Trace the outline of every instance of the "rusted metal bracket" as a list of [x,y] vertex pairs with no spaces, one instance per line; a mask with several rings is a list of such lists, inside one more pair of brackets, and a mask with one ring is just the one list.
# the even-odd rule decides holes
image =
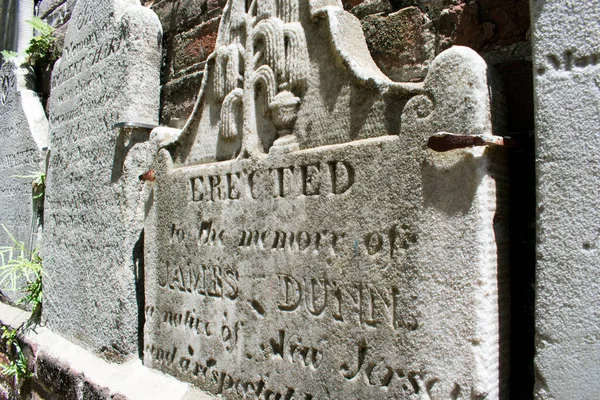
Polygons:
[[430,137],[426,145],[431,149],[438,152],[444,152],[457,149],[479,146],[498,146],[510,148],[515,147],[516,143],[512,138],[493,135],[467,135],[444,132],[439,132]]

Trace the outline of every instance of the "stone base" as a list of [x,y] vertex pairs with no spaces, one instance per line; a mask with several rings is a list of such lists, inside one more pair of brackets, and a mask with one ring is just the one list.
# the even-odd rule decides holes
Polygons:
[[[29,399],[63,398],[68,399],[183,399],[211,400],[216,398],[175,379],[143,366],[139,359],[132,359],[120,364],[109,363],[90,352],[54,333],[49,328],[41,327],[21,338],[25,345],[24,353],[28,355],[30,367],[33,371],[33,377],[16,388],[18,398]],[[0,325],[16,328],[29,318],[29,313],[14,307],[0,303]],[[15,388],[10,388],[11,378],[3,377],[4,389],[2,395],[12,399]]]

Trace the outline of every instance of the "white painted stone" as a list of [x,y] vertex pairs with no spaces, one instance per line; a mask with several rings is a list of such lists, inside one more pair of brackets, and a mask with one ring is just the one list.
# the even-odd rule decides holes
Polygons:
[[600,263],[600,197],[598,193],[600,170],[600,43],[597,39],[600,34],[600,3],[594,0],[578,1],[532,1],[532,31],[536,110],[536,147],[538,215],[536,293],[536,377],[535,396],[539,399],[595,399],[600,391],[600,381],[596,378],[600,373],[600,313],[600,271],[598,267]]
[[161,28],[157,17],[152,11],[133,0],[78,0],[74,9],[66,35],[63,54],[53,70],[50,104],[51,152],[45,214],[45,236],[44,263],[47,273],[44,283],[44,312],[50,326],[59,333],[97,352],[128,354],[136,352],[138,336],[138,306],[143,300],[143,286],[137,278],[142,268],[142,235],[145,197],[138,176],[146,171],[149,160],[147,131],[114,129],[112,125],[124,121],[157,124],[159,108],[159,75],[161,55]]
[[440,131],[470,134],[493,133],[487,65],[473,50],[453,47],[436,58],[424,83],[395,83],[378,70],[367,49],[359,22],[334,0],[253,1],[247,14],[244,0],[231,0],[224,10],[215,53],[209,58],[195,111],[177,138],[157,131],[155,140],[163,145],[156,162],[156,182],[146,184],[154,193],[145,226],[146,294],[145,363],[226,398],[372,399],[387,398],[499,398],[501,373],[499,339],[502,296],[498,288],[499,274],[506,272],[503,153],[499,150],[478,148],[436,153],[426,148],[427,138]]
[[18,11],[19,5],[17,0],[2,0],[0,3],[0,26],[4,27],[0,33],[0,50],[16,51],[18,47],[18,29],[19,25],[18,20]]
[[[34,90],[35,78],[33,71],[25,67],[20,67],[20,58],[5,63],[0,71],[0,81],[2,85],[0,96],[0,221],[18,241],[23,242],[30,250],[38,245],[39,205],[33,198],[32,183],[33,179],[17,177],[30,175],[45,170],[44,154],[48,143],[48,122],[38,95]],[[0,229],[0,247],[13,244],[4,231]]]

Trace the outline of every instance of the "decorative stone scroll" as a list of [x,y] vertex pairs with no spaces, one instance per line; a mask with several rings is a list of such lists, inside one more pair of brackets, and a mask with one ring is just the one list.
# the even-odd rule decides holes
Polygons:
[[51,146],[45,216],[44,265],[48,273],[44,280],[44,312],[51,328],[97,352],[101,352],[112,358],[136,352],[138,337],[138,309],[143,303],[143,286],[137,277],[143,269],[143,223],[145,195],[137,177],[148,169],[149,153],[148,132],[129,128],[115,129],[113,125],[127,120],[157,125],[159,106],[159,76],[161,57],[161,28],[156,14],[136,1],[122,0],[78,0],[67,30],[62,57],[55,66],[52,76],[52,89],[50,101],[50,138]]
[[492,134],[491,90],[486,63],[472,50],[456,47],[437,56],[424,83],[392,82],[378,70],[369,54],[359,22],[335,1],[280,0],[232,1],[224,9],[215,53],[209,58],[195,111],[182,131],[163,141],[156,163],[152,205],[146,220],[146,318],[143,362],[226,398],[339,399],[418,398],[422,399],[499,398],[501,388],[502,324],[504,259],[504,177],[502,149],[464,149],[438,154],[426,148],[427,138],[440,131],[468,134]]
[[[33,71],[20,65],[20,59],[16,59],[4,63],[0,71],[1,90],[0,95],[0,221],[17,240],[24,243],[30,250],[38,245],[38,228],[41,223],[37,201],[32,198],[36,195],[32,190],[32,179],[22,177],[45,171],[44,153],[48,144],[48,122],[42,104],[34,89],[35,80]],[[0,246],[14,245],[3,229],[0,229]]]

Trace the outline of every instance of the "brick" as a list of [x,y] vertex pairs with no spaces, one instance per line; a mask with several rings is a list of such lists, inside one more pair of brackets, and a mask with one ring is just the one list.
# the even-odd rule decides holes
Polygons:
[[190,29],[204,22],[208,19],[208,7],[207,0],[180,0],[176,18],[178,22],[179,31]]
[[86,400],[104,400],[110,397],[110,392],[108,388],[102,388],[94,384],[84,380],[82,388],[82,398]]
[[195,104],[202,79],[203,72],[196,72],[165,84],[162,89],[162,106],[161,125],[178,128],[183,127],[191,113]]
[[175,36],[173,47],[172,64],[172,69],[175,74],[206,60],[209,55],[214,51],[220,18],[215,18],[191,30]]
[[442,10],[436,22],[437,30],[439,35],[437,52],[441,51],[453,45],[462,45],[470,47],[477,51],[484,51],[499,46],[505,46],[518,42],[527,41],[527,32],[530,26],[529,7],[525,1],[517,0],[481,0],[475,3],[465,3],[454,5]]
[[38,356],[36,363],[36,375],[37,379],[42,386],[50,392],[65,400],[77,400],[77,387],[79,379],[76,375],[69,373],[68,367],[61,365],[54,360],[48,358],[43,356]]

